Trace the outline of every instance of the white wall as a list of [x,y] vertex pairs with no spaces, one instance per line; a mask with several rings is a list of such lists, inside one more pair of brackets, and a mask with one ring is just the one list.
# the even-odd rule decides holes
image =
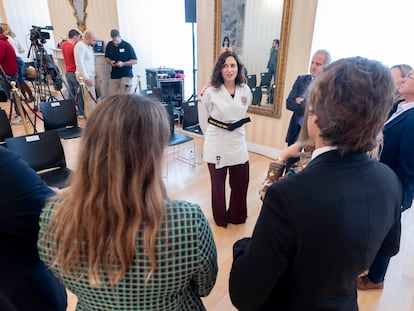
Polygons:
[[[146,88],[145,68],[150,68],[165,67],[184,70],[185,74],[185,98],[188,98],[192,93],[193,86],[192,45],[192,30],[191,23],[185,23],[184,0],[118,0],[117,3],[119,22],[119,28],[122,36],[127,41],[133,45],[138,58],[138,64],[134,66],[135,74],[140,74],[143,88]],[[195,24],[195,31],[198,29]]]
[[[116,0],[88,0],[86,23],[87,30],[93,31],[99,39],[102,39],[107,42],[111,28],[118,28],[118,18],[116,4]],[[73,13],[73,9],[68,0],[48,0],[49,9],[52,23],[54,27],[53,33],[56,43],[63,38],[67,38],[68,31],[71,29],[77,29],[76,20]]]
[[412,18],[414,10],[414,2],[405,0],[382,1],[370,0],[346,0],[319,0],[315,24],[313,50],[323,47],[330,51],[334,59],[358,55],[378,60],[389,66],[396,64],[406,63],[414,67],[414,43],[412,39]]
[[[7,20],[4,22],[7,22],[19,41],[26,48],[26,52],[21,55],[25,60],[31,46],[30,31],[33,25],[36,26],[42,27],[51,25],[51,21],[49,13],[48,4],[47,0],[39,0],[35,1],[31,0],[21,0],[17,1],[13,0],[2,0],[5,14]],[[50,48],[54,48],[55,44],[53,33],[54,32],[44,31],[50,33],[51,38],[44,43],[44,47],[47,52],[50,53]]]
[[214,8],[214,0],[197,0],[197,62],[198,66],[197,77],[197,92],[199,95],[202,89],[210,80],[214,62]]

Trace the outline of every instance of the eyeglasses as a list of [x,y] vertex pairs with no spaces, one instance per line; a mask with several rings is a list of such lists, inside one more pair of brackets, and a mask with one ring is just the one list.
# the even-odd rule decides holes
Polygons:
[[414,79],[414,75],[410,73],[409,73],[403,78],[406,80],[410,79],[408,78]]

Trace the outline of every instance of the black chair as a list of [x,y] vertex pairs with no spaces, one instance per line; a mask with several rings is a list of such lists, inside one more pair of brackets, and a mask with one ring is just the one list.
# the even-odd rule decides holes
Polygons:
[[202,131],[199,125],[198,114],[198,102],[196,101],[189,101],[191,102],[186,102],[182,104],[183,114],[182,122],[182,126],[183,130],[189,131],[197,134],[201,134],[202,136]]
[[174,123],[173,106],[172,104],[164,103],[163,104],[163,105],[166,109],[169,117],[170,129],[171,136],[168,142],[168,146],[173,146],[185,143],[186,142],[193,140],[193,138],[180,133],[176,133],[174,127]]
[[247,75],[247,84],[250,88],[251,89],[255,88],[257,84],[257,81],[256,74],[251,74],[253,75]]
[[275,91],[275,84],[272,84],[270,88],[268,99],[268,103],[270,104],[273,104],[274,97]]
[[47,185],[60,188],[65,187],[68,178],[72,171],[66,167],[66,162],[63,148],[57,131],[52,130],[36,134],[21,136],[6,139],[7,147],[19,155],[23,160],[27,162],[30,167],[34,169],[45,182]]
[[13,137],[13,133],[7,115],[5,111],[1,109],[0,112],[0,144],[4,145],[4,142],[6,138],[8,138]]
[[195,146],[193,137],[188,136],[181,133],[179,133],[175,132],[174,126],[173,105],[169,103],[163,103],[163,105],[167,111],[169,119],[170,127],[170,131],[171,135],[168,144],[169,147],[174,146],[180,146],[180,145],[188,142],[193,141],[193,145],[192,149],[189,154],[191,154],[189,158],[182,156],[180,156],[180,151],[175,149],[174,151],[176,154],[175,158],[190,165],[195,166]]
[[260,85],[259,85],[262,91],[262,93],[268,93],[268,91],[270,84],[271,80],[271,76],[269,72],[263,72],[259,75],[261,76]]
[[73,100],[69,99],[65,100],[53,101],[45,102],[41,102],[40,105],[44,121],[44,127],[45,131],[56,130],[60,138],[64,139],[68,139],[80,137],[83,129],[80,127],[78,125],[76,110]]
[[251,90],[252,92],[252,97],[253,95],[252,101],[252,105],[259,106],[261,105],[262,93],[262,91],[260,87],[256,87]]

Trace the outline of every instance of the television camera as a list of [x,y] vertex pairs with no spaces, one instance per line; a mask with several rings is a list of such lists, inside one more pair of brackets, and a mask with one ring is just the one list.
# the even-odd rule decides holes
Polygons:
[[43,30],[52,30],[54,29],[53,26],[47,26],[43,27],[35,26],[33,25],[31,30],[30,31],[30,39],[33,45],[35,42],[37,45],[46,43],[46,39],[50,39],[50,34],[51,33],[42,31]]
[[55,65],[51,56],[47,54],[43,46],[46,40],[50,39],[50,33],[41,30],[53,30],[53,26],[49,26],[41,27],[33,25],[30,31],[30,37],[31,45],[27,57],[33,56],[34,64],[37,72],[37,76],[40,77],[39,80],[45,80],[48,75],[49,75],[53,82],[54,89],[58,91],[62,89],[62,85],[63,81],[61,77],[60,73],[58,69]]

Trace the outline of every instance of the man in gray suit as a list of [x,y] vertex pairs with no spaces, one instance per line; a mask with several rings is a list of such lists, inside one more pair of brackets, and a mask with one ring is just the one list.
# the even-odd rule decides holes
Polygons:
[[340,60],[326,66],[310,85],[305,113],[304,125],[316,147],[310,162],[301,173],[284,178],[270,186],[266,193],[261,211],[252,237],[238,241],[234,245],[234,260],[230,276],[230,296],[234,305],[240,310],[339,310],[358,311],[357,301],[356,278],[370,265],[377,253],[392,257],[399,251],[402,190],[397,175],[386,165],[366,155],[376,144],[384,123],[391,108],[394,90],[394,83],[389,69],[378,62],[359,57]]

